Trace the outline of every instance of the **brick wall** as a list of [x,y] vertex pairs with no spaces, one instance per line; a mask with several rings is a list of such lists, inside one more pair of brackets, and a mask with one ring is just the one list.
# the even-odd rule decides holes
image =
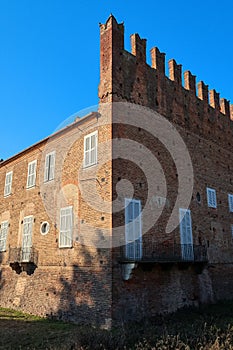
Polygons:
[[[101,44],[100,48],[101,66],[100,73],[99,96],[101,104],[113,103],[115,110],[113,114],[113,139],[135,140],[138,144],[138,153],[142,147],[146,147],[158,161],[165,173],[167,190],[165,207],[159,218],[143,237],[143,247],[145,248],[165,242],[179,242],[179,227],[166,234],[166,226],[175,204],[179,186],[179,178],[175,162],[167,148],[163,145],[160,139],[154,137],[152,126],[150,131],[143,123],[148,108],[163,117],[174,125],[187,147],[192,161],[194,180],[193,191],[189,207],[191,211],[192,219],[193,243],[207,247],[208,264],[204,264],[200,269],[190,264],[184,271],[179,265],[173,264],[164,269],[161,264],[152,264],[148,271],[143,270],[144,265],[137,262],[128,281],[123,281],[125,265],[119,262],[122,248],[115,247],[113,259],[113,312],[116,319],[134,319],[162,312],[169,312],[186,305],[196,305],[200,303],[229,298],[233,285],[231,277],[232,271],[233,249],[231,227],[233,223],[233,214],[229,212],[228,193],[233,193],[232,163],[232,139],[233,133],[232,114],[233,108],[226,99],[220,99],[215,90],[208,91],[208,86],[202,82],[196,83],[195,76],[187,70],[183,76],[184,86],[182,86],[182,67],[173,59],[168,61],[169,78],[165,74],[165,54],[160,52],[156,47],[151,49],[151,67],[146,60],[146,40],[135,34],[131,36],[131,53],[124,49],[124,24],[118,24],[114,17],[110,16],[106,23],[100,26]],[[122,179],[127,179],[133,185],[133,197],[141,200],[143,209],[148,199],[149,187],[145,172],[149,173],[153,167],[153,163],[146,169],[128,158],[119,157],[113,160],[113,199],[117,198],[123,202],[124,198],[119,198],[117,187]],[[125,221],[124,210],[113,211],[113,229],[122,225],[121,238],[124,243],[125,235],[123,226]],[[207,206],[206,187],[215,188],[217,196],[217,210]],[[155,177],[152,191],[155,196],[163,196],[160,185]],[[131,121],[141,112],[141,119],[137,126]],[[150,218],[143,214],[142,225]],[[113,154],[118,152],[117,146],[113,146]],[[109,80],[110,70],[113,78]],[[158,210],[154,202],[154,211]]]
[[[111,159],[101,166],[101,147],[98,156],[99,166],[83,169],[83,143],[85,135],[97,130],[99,143],[108,142],[111,138],[111,124],[107,123],[99,114],[93,113],[43,141],[2,163],[0,167],[0,222],[7,220],[9,224],[6,252],[1,252],[1,279],[0,298],[1,306],[21,309],[27,312],[44,316],[51,316],[62,319],[86,323],[93,323],[104,326],[109,324],[111,317],[111,255],[109,250],[99,244],[100,239],[108,239],[105,232],[111,231],[111,216],[110,211],[103,214],[100,208],[88,202],[87,188],[94,193],[94,189],[100,197],[107,200],[111,200]],[[33,273],[28,275],[25,271],[18,273],[10,267],[10,263],[14,265],[17,261],[10,255],[11,249],[22,246],[22,239],[23,217],[33,214],[33,225],[32,244],[38,255],[37,267]],[[73,240],[71,248],[59,248],[60,214],[61,207],[73,206]],[[44,184],[44,173],[45,155],[51,151],[56,151],[55,179]],[[28,166],[28,162],[37,159],[37,168],[36,185],[30,189],[26,189]],[[13,170],[12,194],[4,198],[5,173]],[[42,235],[40,229],[43,221],[48,221],[50,228],[46,235]],[[86,187],[79,185],[83,182],[90,184]]]

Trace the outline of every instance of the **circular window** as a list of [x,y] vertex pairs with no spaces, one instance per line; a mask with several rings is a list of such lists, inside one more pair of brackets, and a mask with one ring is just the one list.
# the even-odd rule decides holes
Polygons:
[[40,231],[42,235],[46,235],[49,231],[50,226],[48,222],[44,221],[46,222],[42,222],[40,229]]
[[201,196],[199,192],[197,192],[196,197],[197,202],[200,203],[201,201]]

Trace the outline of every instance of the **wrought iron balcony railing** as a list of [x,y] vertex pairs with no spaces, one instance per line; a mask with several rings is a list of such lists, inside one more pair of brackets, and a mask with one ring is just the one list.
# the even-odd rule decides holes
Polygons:
[[173,244],[169,243],[151,244],[143,245],[143,243],[139,240],[120,247],[120,261],[125,262],[134,262],[138,261],[145,262],[200,262],[207,262],[207,251],[206,247],[202,245],[182,244]]
[[10,248],[9,251],[9,263],[32,263],[36,265],[37,265],[38,261],[38,251],[33,247],[29,248]]

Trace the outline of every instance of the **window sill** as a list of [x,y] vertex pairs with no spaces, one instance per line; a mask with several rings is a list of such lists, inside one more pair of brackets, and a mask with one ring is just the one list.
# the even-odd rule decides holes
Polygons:
[[98,165],[98,162],[93,164],[87,165],[83,165],[83,169],[87,169],[95,166]]
[[60,246],[57,248],[62,249],[71,249],[74,247],[72,246]]
[[55,179],[54,177],[53,179],[51,179],[44,181],[44,184],[53,182]]
[[37,186],[34,185],[26,187],[26,190],[28,190],[32,189],[36,187]]
[[11,193],[4,195],[4,199],[5,198],[9,197],[13,194]]

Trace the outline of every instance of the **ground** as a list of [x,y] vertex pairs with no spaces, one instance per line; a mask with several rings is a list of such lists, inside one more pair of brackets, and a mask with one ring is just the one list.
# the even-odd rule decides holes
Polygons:
[[139,323],[132,323],[126,326],[122,326],[111,331],[98,330],[98,329],[45,319],[6,309],[0,308],[0,349],[63,349],[67,350],[76,349],[84,350],[91,349],[111,349],[162,350],[220,350],[233,350],[233,302],[224,302],[214,305],[206,306],[199,309],[184,309],[171,315],[164,317],[158,317],[152,320]]

